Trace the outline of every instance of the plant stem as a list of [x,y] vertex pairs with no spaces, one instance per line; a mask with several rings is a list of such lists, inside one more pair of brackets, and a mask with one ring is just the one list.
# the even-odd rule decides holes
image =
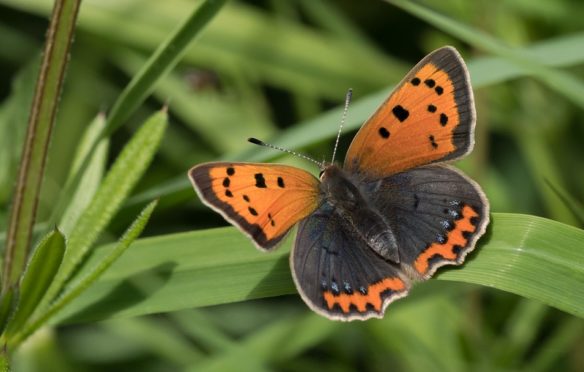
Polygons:
[[2,275],[2,292],[17,281],[25,265],[29,250],[32,230],[35,220],[40,188],[42,182],[51,134],[55,119],[56,110],[63,83],[79,7],[81,0],[56,0],[50,22],[41,67],[38,78],[30,114],[26,138],[22,156],[8,230],[4,261],[4,269]]

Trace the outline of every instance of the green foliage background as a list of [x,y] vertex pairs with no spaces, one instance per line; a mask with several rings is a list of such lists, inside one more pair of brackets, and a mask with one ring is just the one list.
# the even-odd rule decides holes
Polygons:
[[[114,242],[149,201],[159,198],[159,204],[144,233],[98,281],[50,320],[57,327],[40,329],[13,357],[15,370],[29,371],[52,369],[62,371],[132,370],[153,371],[180,370],[424,370],[582,370],[584,366],[584,216],[584,120],[584,4],[577,0],[415,1],[233,0],[226,5],[185,52],[179,64],[154,85],[153,94],[126,118],[118,119],[122,128],[97,150],[77,193],[69,199],[59,226],[83,252],[93,246],[96,220],[108,225],[77,274],[80,280],[120,249]],[[199,203],[185,175],[188,168],[200,162],[219,159],[285,162],[317,172],[301,161],[266,149],[251,148],[244,139],[253,136],[328,160],[347,88],[355,90],[341,149],[345,151],[355,131],[408,70],[428,52],[446,44],[456,46],[468,63],[475,91],[478,119],[474,154],[457,164],[482,185],[492,205],[493,224],[463,269],[446,269],[437,279],[417,286],[409,297],[389,306],[385,319],[345,324],[329,321],[311,313],[295,293],[287,263],[290,240],[276,254],[262,254],[232,228],[217,215]],[[40,238],[58,205],[65,184],[92,134],[104,125],[100,112],[107,113],[133,77],[150,88],[140,71],[150,56],[201,2],[128,0],[108,1],[83,1],[43,183],[36,230]],[[12,194],[51,0],[0,0],[0,234],[6,230]],[[138,176],[122,168],[102,176],[143,122],[166,104],[171,120],[153,163],[127,199],[129,179]],[[124,202],[111,222],[102,205]],[[92,196],[100,184],[108,189]],[[79,220],[82,228],[68,235]]]

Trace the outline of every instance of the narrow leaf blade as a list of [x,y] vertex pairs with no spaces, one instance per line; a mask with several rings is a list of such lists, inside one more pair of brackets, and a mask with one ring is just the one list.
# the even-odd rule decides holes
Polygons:
[[[288,250],[284,248],[269,254],[257,252],[247,238],[233,228],[220,228],[140,240],[89,290],[69,307],[66,315],[70,321],[82,321],[141,315],[295,293],[288,264]],[[493,215],[491,226],[478,248],[461,268],[446,269],[437,278],[478,284],[496,288],[536,300],[578,316],[583,316],[584,302],[584,231],[564,224],[534,216],[498,213]],[[115,290],[121,282],[139,283],[145,275],[157,275],[163,283],[138,294],[130,284],[125,291]],[[96,264],[110,247],[88,260],[86,268]]]
[[19,327],[15,329],[20,332],[7,342],[13,347],[24,340],[31,334],[47,322],[50,318],[56,314],[84,291],[100,277],[129,247],[137,238],[142,232],[150,218],[158,202],[154,201],[147,205],[124,234],[113,250],[109,252],[105,257],[78,281],[72,284],[65,294],[55,301],[45,313],[41,314],[31,323],[24,329]]
[[33,253],[27,266],[20,282],[20,293],[18,303],[15,314],[8,322],[6,333],[10,334],[20,329],[35,309],[45,294],[47,289],[52,282],[61,264],[65,251],[65,239],[59,230],[55,229],[44,238],[39,244]]
[[[66,235],[69,235],[74,227],[76,222],[89,204],[96,192],[102,180],[106,165],[109,142],[109,139],[102,139],[97,146],[86,168],[82,170],[83,175],[72,197],[59,225]],[[105,126],[105,116],[99,113],[89,125],[84,135],[80,140],[70,173],[68,177],[73,177],[81,165],[83,160],[91,149],[92,143],[97,140],[97,136]]]
[[53,299],[60,291],[74,270],[86,256],[91,246],[106,227],[146,170],[157,150],[167,125],[167,110],[162,110],[149,118],[136,133],[124,148],[107,174],[102,184],[89,205],[79,219],[69,239],[68,248],[62,266],[57,275],[53,284],[49,289],[48,300]]

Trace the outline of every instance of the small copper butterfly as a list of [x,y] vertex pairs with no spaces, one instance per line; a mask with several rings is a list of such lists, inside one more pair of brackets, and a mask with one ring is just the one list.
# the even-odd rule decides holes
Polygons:
[[489,204],[480,186],[461,172],[445,163],[466,156],[474,146],[475,109],[468,71],[459,53],[453,47],[444,47],[429,54],[416,65],[357,133],[349,148],[343,166],[322,163],[320,179],[301,169],[279,164],[215,162],[197,165],[189,171],[189,176],[201,200],[250,237],[261,251],[272,251],[295,224],[300,223],[290,258],[293,279],[302,298],[312,310],[331,319],[342,320],[381,318],[390,302],[407,295],[414,281],[429,279],[442,265],[460,265],[484,233],[489,220]]

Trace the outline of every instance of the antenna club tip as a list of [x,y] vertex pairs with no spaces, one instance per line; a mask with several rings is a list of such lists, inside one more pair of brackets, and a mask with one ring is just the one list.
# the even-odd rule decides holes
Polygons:
[[264,142],[259,140],[259,139],[251,137],[249,139],[248,137],[248,142],[258,145],[263,145],[264,143]]

